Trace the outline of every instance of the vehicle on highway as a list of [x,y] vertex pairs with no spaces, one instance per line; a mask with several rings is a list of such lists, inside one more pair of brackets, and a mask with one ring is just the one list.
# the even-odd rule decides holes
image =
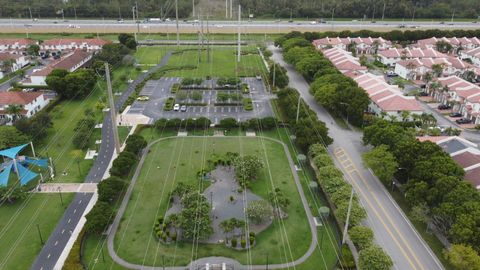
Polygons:
[[317,23],[317,21],[311,21],[310,24],[312,25],[316,25]]
[[117,23],[124,23],[124,20],[123,19],[119,19],[118,18]]
[[187,106],[186,105],[182,105],[180,109],[181,112],[186,112],[187,110]]
[[437,109],[442,110],[446,110],[451,109],[451,106],[449,105],[443,104],[441,104],[437,106]]
[[463,115],[461,113],[457,112],[453,112],[448,115],[453,118],[462,117]]
[[402,25],[397,26],[400,28],[405,28],[406,27],[403,23]]
[[457,119],[455,122],[458,124],[468,124],[472,122],[472,120],[464,118],[460,118],[462,119]]
[[149,99],[149,97],[147,96],[140,96],[136,99],[139,101],[148,101]]
[[257,75],[256,78],[259,82],[260,81],[262,80],[262,77],[259,75]]
[[175,111],[179,111],[180,107],[180,104],[175,104],[173,110]]

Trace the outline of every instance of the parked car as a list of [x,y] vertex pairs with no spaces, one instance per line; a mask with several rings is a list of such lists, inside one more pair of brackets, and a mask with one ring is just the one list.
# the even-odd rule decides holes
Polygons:
[[461,113],[457,112],[453,112],[449,114],[449,116],[454,118],[458,117],[462,117],[463,115]]
[[182,112],[186,112],[187,110],[187,106],[186,105],[182,105],[180,111]]
[[472,122],[472,120],[464,118],[460,118],[462,119],[457,119],[456,122],[458,124],[468,124]]
[[446,110],[451,109],[451,106],[449,105],[443,104],[439,104],[441,105],[438,105],[437,109],[442,110]]
[[397,75],[394,71],[387,71],[386,73],[387,77],[398,77],[398,73]]
[[257,75],[256,78],[259,82],[260,81],[262,80],[262,77],[259,75]]
[[175,111],[179,111],[180,107],[180,105],[179,104],[175,104],[173,110]]
[[136,99],[139,101],[148,101],[149,99],[149,97],[147,96],[140,96]]
[[426,92],[421,92],[420,91],[419,96],[426,97],[424,96],[428,96],[430,95]]

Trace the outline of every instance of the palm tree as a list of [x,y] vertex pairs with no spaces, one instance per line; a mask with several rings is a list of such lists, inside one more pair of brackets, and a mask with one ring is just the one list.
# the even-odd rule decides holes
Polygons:
[[378,40],[379,39],[375,39],[372,44],[372,46],[374,49],[374,54],[375,56],[378,52],[378,51],[380,44]]
[[388,115],[389,119],[392,123],[396,121],[397,120],[397,116],[395,115]]
[[403,123],[404,122],[405,122],[409,120],[410,116],[410,112],[408,111],[402,111],[401,115]]
[[385,118],[387,115],[388,114],[384,111],[381,111],[380,114],[381,118],[384,119],[385,119]]
[[220,229],[221,228],[225,235],[226,239],[228,239],[228,234],[234,231],[235,227],[234,220],[232,219],[226,219],[228,220],[223,220],[219,225]]
[[411,62],[409,62],[406,66],[406,67],[409,71],[408,76],[410,79],[415,79],[415,74],[417,73],[413,70],[417,67],[415,63]]
[[12,116],[12,123],[14,123],[17,119],[20,114],[23,110],[23,105],[15,104],[10,104],[5,110],[6,113]]
[[3,71],[7,73],[12,72],[13,68],[14,60],[10,59],[3,61],[1,65],[2,72]]
[[433,64],[431,68],[433,73],[436,77],[440,77],[442,75],[443,71],[443,64]]

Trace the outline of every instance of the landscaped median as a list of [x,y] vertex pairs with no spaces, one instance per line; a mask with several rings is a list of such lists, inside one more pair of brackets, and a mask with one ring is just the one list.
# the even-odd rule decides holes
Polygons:
[[[353,187],[345,180],[342,172],[336,168],[333,161],[329,155],[326,148],[320,144],[315,144],[310,146],[308,154],[311,166],[313,167],[316,174],[318,183],[326,195],[330,205],[334,211],[334,216],[338,223],[339,227],[343,227],[347,219],[350,198]],[[359,254],[358,265],[359,269],[377,270],[390,269],[393,265],[391,258],[379,247],[373,243],[373,232],[368,228],[360,225],[362,221],[367,215],[365,210],[360,204],[357,196],[354,194],[351,206],[351,210],[349,220],[349,228],[348,232],[351,240],[357,249],[360,250]],[[345,267],[354,268],[356,263],[352,260],[348,260],[345,252],[343,255],[343,262]]]

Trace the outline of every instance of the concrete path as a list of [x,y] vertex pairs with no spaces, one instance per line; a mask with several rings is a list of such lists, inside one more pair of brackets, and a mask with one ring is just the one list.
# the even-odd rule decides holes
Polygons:
[[93,193],[95,192],[97,188],[97,184],[95,183],[43,183],[45,184],[40,184],[35,192],[38,193],[59,193],[57,192],[66,193]]
[[[196,261],[192,262],[187,266],[154,267],[135,264],[126,261],[117,254],[114,248],[114,239],[132,193],[134,187],[142,168],[146,158],[152,146],[159,142],[178,137],[165,137],[157,140],[149,144],[144,150],[140,161],[121,204],[111,228],[108,238],[108,250],[111,257],[117,264],[130,269],[155,270],[183,270],[187,269],[194,270],[198,267],[207,263],[216,264],[226,263],[228,265],[234,265],[236,269],[240,269],[261,270],[266,269],[266,265],[257,265],[245,266],[232,259],[220,257],[212,257],[202,258]],[[317,229],[297,172],[295,166],[293,159],[290,154],[287,145],[278,140],[266,137],[259,136],[255,137],[233,136],[227,137],[215,137],[218,139],[226,138],[227,139],[239,138],[250,139],[256,139],[260,138],[264,140],[269,140],[281,144],[287,157],[294,179],[296,186],[306,213],[312,237],[309,248],[303,256],[292,262],[280,264],[269,264],[268,269],[279,269],[290,268],[305,262],[313,253],[317,246]],[[186,138],[203,138],[203,136],[190,136]]]
[[[290,80],[289,86],[298,90],[302,98],[325,124],[329,129],[329,134],[334,140],[328,151],[336,158],[337,164],[343,171],[347,180],[351,183],[367,212],[368,216],[365,222],[374,232],[376,241],[391,257],[394,263],[394,268],[399,270],[410,269],[414,270],[418,269],[427,270],[444,269],[441,263],[429,247],[420,236],[406,216],[375,175],[363,166],[362,154],[370,148],[363,146],[362,139],[363,135],[361,131],[344,129],[335,124],[334,120],[331,116],[314,98],[309,92],[309,85],[301,75],[290,65],[284,62],[281,50],[272,45],[268,47],[272,52],[275,61],[286,68]],[[346,158],[349,162],[343,162]]]

